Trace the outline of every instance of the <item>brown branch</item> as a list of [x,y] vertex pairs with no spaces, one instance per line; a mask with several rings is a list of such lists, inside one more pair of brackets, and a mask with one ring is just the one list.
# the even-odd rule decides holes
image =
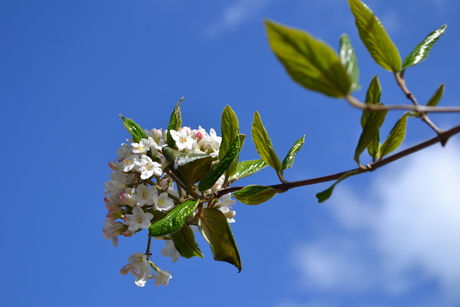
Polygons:
[[[326,176],[303,180],[271,185],[269,186],[281,192],[284,192],[293,188],[317,184],[319,183],[337,180],[343,175],[354,170],[358,174],[373,171],[381,167],[407,156],[428,147],[437,143],[445,144],[449,138],[456,134],[460,133],[460,125],[448,130],[440,132],[438,136],[404,150],[391,156],[369,164],[366,167],[353,169],[338,173]],[[219,198],[226,194],[240,190],[244,188],[243,186],[239,186],[235,187],[232,187],[215,192],[215,197]]]

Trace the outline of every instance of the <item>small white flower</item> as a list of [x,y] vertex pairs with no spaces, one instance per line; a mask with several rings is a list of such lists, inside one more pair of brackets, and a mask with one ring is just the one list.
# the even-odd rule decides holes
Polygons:
[[158,196],[154,196],[154,201],[157,209],[161,211],[166,211],[173,208],[174,207],[174,203],[172,199],[170,199],[167,192],[163,192]]
[[128,231],[133,232],[138,231],[136,230],[148,228],[151,224],[151,219],[153,219],[153,214],[144,212],[141,207],[136,206],[132,211],[132,214],[126,214],[124,218],[125,223],[129,226]]
[[194,147],[194,140],[189,136],[188,131],[188,130],[183,128],[179,130],[181,131],[170,130],[171,137],[173,138],[176,143],[176,145],[178,149],[178,151],[187,150],[191,151]]
[[132,154],[131,147],[129,145],[122,143],[120,148],[118,149],[117,154],[121,157],[127,157]]
[[151,268],[148,259],[146,255],[141,253],[136,253],[132,255],[128,258],[129,263],[120,270],[120,272],[123,276],[131,272],[136,278],[135,282],[137,286],[141,287],[145,286],[147,280],[150,279],[156,278],[156,276],[152,274]]
[[126,226],[120,222],[114,222],[114,220],[109,218],[108,217],[105,221],[103,229],[103,236],[105,239],[112,240],[112,244],[117,247],[118,241],[117,235],[118,236],[120,236]]
[[155,268],[155,272],[156,271],[158,275],[154,277],[154,282],[157,287],[161,285],[165,286],[169,284],[169,280],[173,277],[172,276],[169,271],[164,271],[158,268]]
[[133,169],[135,165],[135,160],[140,156],[136,155],[131,155],[123,159],[120,163],[122,167],[123,171],[124,172],[128,172],[132,169]]
[[[140,143],[131,143],[132,151],[133,153],[137,153],[142,154],[146,152],[150,149],[150,144],[149,140],[145,139],[142,139],[138,142]],[[152,141],[154,140],[152,139],[151,139]]]
[[234,217],[236,214],[236,212],[232,210],[231,206],[235,204],[236,202],[235,200],[231,199],[231,198],[230,194],[225,194],[219,201],[215,206],[224,214],[230,224],[235,222]]
[[177,261],[180,257],[180,255],[176,248],[175,247],[173,242],[171,241],[173,240],[165,240],[166,243],[166,247],[162,248],[160,252],[161,252],[162,256],[171,257],[173,263]]
[[135,163],[138,165],[138,171],[141,172],[141,179],[145,180],[153,176],[161,176],[162,173],[161,164],[152,161],[151,158],[145,155],[141,155],[141,159],[136,159]]
[[142,184],[137,186],[136,191],[131,197],[131,200],[135,201],[137,205],[142,207],[146,204],[151,206],[154,202],[154,200],[158,193],[155,187],[155,186],[148,187]]

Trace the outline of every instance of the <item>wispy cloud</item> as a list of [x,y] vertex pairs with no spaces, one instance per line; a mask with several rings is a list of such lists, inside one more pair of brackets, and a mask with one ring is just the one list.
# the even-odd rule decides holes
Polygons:
[[331,213],[341,231],[323,236],[312,242],[305,242],[296,246],[292,260],[302,273],[301,284],[304,290],[324,292],[352,296],[362,295],[371,292],[390,297],[417,297],[417,288],[429,285],[433,294],[431,299],[449,304],[460,303],[460,296],[458,292],[460,285],[460,162],[460,146],[452,142],[445,148],[435,148],[419,153],[407,160],[406,164],[399,163],[399,168],[393,167],[380,173],[374,173],[373,184],[368,190],[370,196],[365,199],[362,191],[347,190],[346,186],[339,187],[330,202]]
[[213,37],[217,36],[226,31],[234,29],[238,27],[242,24],[261,14],[268,5],[272,0],[237,0],[230,5],[224,8],[222,12],[218,21],[206,28],[206,35]]

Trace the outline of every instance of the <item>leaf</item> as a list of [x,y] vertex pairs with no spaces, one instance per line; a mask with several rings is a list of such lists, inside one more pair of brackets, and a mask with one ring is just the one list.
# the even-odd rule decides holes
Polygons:
[[399,147],[405,138],[407,122],[409,112],[406,112],[397,122],[394,126],[390,132],[388,137],[382,145],[380,149],[380,158],[385,156],[392,152]]
[[239,163],[238,163],[236,172],[235,173],[232,177],[233,181],[249,176],[259,171],[267,166],[267,164],[263,159],[259,159],[257,160],[253,160],[243,161]]
[[122,120],[125,127],[131,135],[133,138],[134,142],[138,143],[142,138],[147,139],[147,137],[143,129],[131,119],[123,117],[120,113],[119,116]]
[[358,173],[356,172],[358,171],[350,171],[341,176],[334,184],[327,189],[322,192],[316,194],[317,199],[318,197],[318,202],[321,203],[325,201],[330,198],[334,189],[336,185],[345,179]]
[[430,106],[433,107],[437,106],[443,96],[444,92],[445,86],[444,84],[441,84],[434,94],[427,103],[426,106]]
[[292,167],[293,165],[295,156],[302,147],[304,143],[305,139],[305,136],[303,136],[298,140],[297,140],[293,146],[291,148],[282,162],[282,166],[281,170],[285,170]]
[[163,147],[162,152],[166,159],[171,165],[171,169],[175,174],[178,173],[181,180],[184,180],[184,183],[190,188],[194,184],[199,181],[204,177],[211,167],[212,163],[212,157],[206,154],[184,153],[173,149],[168,147]]
[[432,47],[436,42],[444,33],[448,25],[444,25],[439,28],[428,35],[427,35],[425,39],[417,45],[414,49],[405,59],[403,63],[403,69],[406,69],[408,67],[413,66],[423,61],[427,58]]
[[182,228],[186,219],[194,212],[200,200],[188,200],[181,204],[176,207],[168,213],[160,220],[154,223],[149,226],[149,236],[156,237],[167,235],[175,232]]
[[180,106],[184,98],[182,97],[178,102],[172,113],[170,117],[170,121],[168,125],[167,138],[166,142],[169,147],[174,148],[175,146],[175,142],[170,133],[171,130],[175,130],[175,131],[179,130],[182,124],[182,120],[181,115]]
[[277,194],[276,190],[269,186],[255,185],[249,185],[240,190],[236,191],[231,195],[239,201],[245,204],[250,205],[257,205],[267,201]]
[[[221,133],[222,137],[221,144],[219,150],[219,159],[221,160],[227,152],[230,147],[231,147],[232,143],[239,134],[239,124],[238,119],[231,107],[227,105],[224,109],[221,118]],[[236,170],[238,159],[236,159],[228,168],[226,171],[226,176],[229,177],[233,175]],[[241,151],[242,143],[241,144],[239,151]]]
[[347,95],[350,91],[352,82],[347,72],[346,68],[342,64],[339,57],[331,47],[322,41],[316,39],[307,32],[285,26],[266,19],[265,24],[270,46],[272,50],[283,65],[291,78],[302,86],[308,89],[320,92],[326,95],[339,98]]
[[347,34],[342,34],[340,37],[340,45],[339,50],[340,60],[342,64],[346,67],[346,70],[351,80],[351,92],[358,90],[360,88],[359,79],[359,69],[357,61],[356,54],[349,38]]
[[356,149],[355,151],[354,160],[361,166],[359,159],[360,154],[364,151],[373,140],[378,133],[380,128],[384,121],[388,111],[386,110],[384,111],[376,111],[371,113],[368,118],[365,124]]
[[233,142],[228,150],[221,160],[214,166],[209,170],[200,182],[198,186],[199,191],[204,191],[210,189],[216,182],[226,171],[234,161],[238,155],[240,151],[241,147],[241,143],[244,139],[245,135],[239,135],[235,137]]
[[266,163],[272,167],[278,172],[282,167],[281,162],[275,152],[270,138],[261,120],[259,113],[256,111],[254,115],[252,126],[252,139],[255,145],[257,151],[260,156]]
[[238,249],[229,224],[226,218],[222,212],[215,208],[204,208],[198,220],[198,226],[199,230],[205,239],[209,244],[213,253],[214,259],[217,261],[225,261],[237,267],[240,273],[242,266]]
[[176,232],[171,234],[171,238],[173,242],[175,247],[181,256],[185,258],[191,258],[195,256],[203,258],[204,256],[199,248],[197,242],[196,244],[194,233],[192,229],[188,225],[184,225],[180,230]]
[[369,7],[359,0],[348,0],[352,12],[355,18],[355,23],[362,41],[376,63],[383,67],[385,69],[393,72],[397,72],[401,70],[401,58],[397,48],[387,33],[384,27],[380,21],[369,8]]
[[[379,79],[376,74],[371,81],[371,82],[366,93],[366,97],[365,104],[377,104],[380,102],[381,92],[382,90]],[[379,131],[369,143],[367,147],[369,155],[377,160],[379,157],[379,152],[380,144],[379,142],[380,140]],[[361,121],[361,126],[364,127],[369,117],[372,112],[367,110],[363,110]]]

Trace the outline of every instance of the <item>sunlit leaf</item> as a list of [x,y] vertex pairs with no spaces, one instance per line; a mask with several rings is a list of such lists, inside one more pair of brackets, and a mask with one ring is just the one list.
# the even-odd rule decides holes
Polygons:
[[323,42],[315,38],[307,32],[285,26],[266,19],[265,24],[270,45],[272,50],[283,65],[292,79],[304,87],[311,90],[320,92],[326,95],[334,97],[343,97],[350,92],[352,82],[344,65],[340,62],[340,58],[330,46]]
[[[380,102],[381,92],[382,90],[379,79],[376,74],[371,81],[371,82],[366,93],[366,97],[365,104],[377,104]],[[380,137],[380,133],[378,132],[369,143],[367,148],[370,156],[376,159],[380,158],[379,157],[379,151],[380,145],[379,141]],[[369,117],[372,112],[367,110],[363,110],[361,120],[361,126],[364,127]]]
[[374,60],[385,69],[393,72],[397,72],[401,70],[402,63],[399,51],[387,33],[384,27],[380,21],[369,8],[369,7],[359,0],[348,0],[352,12],[355,18],[355,22],[361,39]]
[[388,137],[385,141],[381,146],[380,151],[380,158],[385,156],[397,149],[401,144],[405,138],[407,122],[409,112],[406,112],[397,122],[394,126],[390,132]]
[[240,272],[242,268],[241,260],[238,249],[229,224],[227,219],[221,211],[215,208],[204,208],[198,220],[198,226],[199,230],[205,239],[209,244],[213,253],[214,259],[218,261],[225,261],[237,267]]
[[176,207],[168,213],[160,220],[154,223],[149,226],[149,236],[156,237],[162,236],[166,235],[171,234],[181,229],[184,224],[185,219],[191,215],[195,210],[200,200],[188,200],[181,204]]
[[259,160],[254,160],[242,161],[238,163],[236,172],[235,173],[232,178],[232,180],[237,180],[251,175],[259,171],[264,168],[268,165],[263,159],[257,159]]
[[347,34],[343,34],[340,36],[340,40],[339,53],[341,62],[346,68],[346,70],[352,82],[351,87],[352,92],[357,90],[360,88],[359,77],[359,69],[357,61],[356,54],[349,38]]
[[182,120],[181,115],[180,106],[184,98],[182,97],[178,102],[172,113],[170,117],[170,121],[168,125],[167,138],[166,142],[169,147],[174,148],[175,146],[175,142],[170,133],[171,130],[175,130],[175,131],[179,130],[182,124]]
[[277,191],[269,186],[255,185],[249,185],[244,188],[233,193],[232,196],[236,198],[239,201],[245,204],[250,205],[257,205],[267,201],[277,194]]
[[427,58],[432,47],[436,42],[444,33],[447,27],[448,26],[444,25],[439,28],[431,33],[421,42],[417,45],[414,49],[405,59],[403,63],[403,69],[406,69],[408,67],[413,66],[421,62]]
[[305,140],[305,136],[303,136],[298,140],[297,140],[293,146],[291,148],[282,162],[282,166],[281,170],[285,170],[292,167],[294,162],[295,156],[302,147],[303,145]]
[[137,124],[132,120],[128,118],[126,118],[120,114],[119,115],[120,119],[121,118],[124,125],[133,138],[134,142],[138,143],[141,139],[147,139],[147,137],[143,129]]
[[281,162],[275,152],[270,138],[267,131],[264,126],[260,117],[259,113],[256,111],[254,115],[252,126],[252,139],[255,145],[257,151],[260,156],[266,163],[272,167],[277,171],[281,170]]
[[434,94],[427,103],[426,106],[430,106],[433,107],[437,106],[443,96],[444,92],[445,86],[444,84],[441,84]]
[[176,249],[182,257],[187,258],[191,258],[195,256],[198,257],[204,257],[195,240],[194,232],[188,225],[184,225],[180,230],[171,234],[171,238],[173,242]]
[[321,192],[316,194],[317,199],[318,197],[318,202],[321,203],[325,201],[330,198],[334,189],[336,185],[345,179],[356,174],[358,172],[354,171],[350,171],[341,176],[334,184],[327,189]]
[[361,166],[359,159],[360,154],[367,148],[369,144],[373,141],[384,121],[388,111],[387,110],[383,111],[377,111],[370,113],[370,114],[365,124],[356,149],[355,151],[354,160]]

